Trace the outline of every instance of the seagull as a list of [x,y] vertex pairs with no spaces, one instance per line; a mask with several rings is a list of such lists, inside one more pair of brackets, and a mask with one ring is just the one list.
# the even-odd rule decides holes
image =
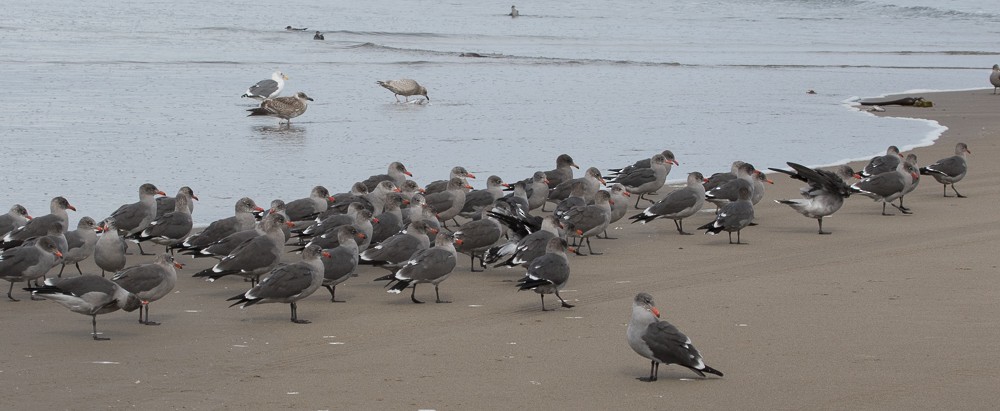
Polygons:
[[514,5],[511,6],[511,12],[507,15],[513,17],[517,17],[519,16],[519,12]]
[[648,378],[638,378],[639,380],[649,382],[656,381],[658,377],[658,367],[660,363],[669,364],[677,364],[690,369],[702,377],[707,373],[723,376],[722,372],[706,365],[700,353],[692,344],[691,339],[682,333],[674,326],[666,321],[659,320],[660,312],[655,306],[652,296],[643,292],[635,296],[632,307],[632,315],[627,330],[627,340],[631,348],[640,355],[651,360],[650,374]]
[[289,79],[285,74],[280,71],[275,71],[272,75],[271,79],[262,80],[249,88],[247,90],[241,97],[246,98],[250,98],[262,101],[276,97],[280,94],[284,87],[284,81]]
[[788,166],[792,168],[795,172],[773,168],[771,170],[787,174],[792,178],[807,182],[808,186],[799,190],[803,199],[773,200],[777,203],[787,205],[808,218],[816,218],[819,225],[819,234],[831,234],[822,230],[823,217],[831,215],[840,209],[845,200],[851,193],[850,188],[837,173],[816,168],[812,169],[796,163],[788,162]]
[[375,82],[385,88],[393,92],[397,102],[400,95],[404,96],[408,103],[408,96],[423,95],[428,103],[429,99],[426,88],[422,86],[413,79],[404,79],[380,81]]
[[994,89],[994,93],[992,94],[997,94],[997,89],[1000,88],[1000,65],[994,64],[992,68],[992,71],[989,77],[990,82]]
[[313,37],[314,40],[325,40],[325,38],[323,34],[321,32],[317,31],[316,31]]
[[33,296],[37,296],[54,301],[74,312],[91,316],[92,318],[93,331],[92,335],[94,340],[108,340],[108,337],[99,337],[96,328],[96,315],[113,312],[122,309],[128,312],[134,311],[142,306],[140,299],[136,296],[110,280],[92,275],[83,275],[77,277],[62,279],[57,281],[47,280],[44,287],[25,288],[26,291],[31,291]]
[[250,112],[249,116],[268,116],[275,117],[286,120],[290,126],[290,119],[299,116],[305,112],[308,106],[307,101],[314,101],[303,92],[297,92],[295,96],[289,97],[278,97],[269,99],[262,101],[259,107],[246,110]]
[[953,185],[962,180],[967,172],[967,163],[966,154],[972,154],[965,143],[957,143],[955,149],[955,155],[938,161],[920,169],[920,173],[926,175],[930,175],[943,185],[943,193],[944,197],[948,197],[946,190],[947,186],[950,184],[957,197],[962,198],[966,196],[959,194]]
[[524,277],[518,280],[518,290],[533,290],[541,296],[542,311],[546,311],[544,301],[544,294],[554,294],[561,302],[561,306],[565,308],[571,308],[575,306],[566,302],[559,294],[559,290],[565,286],[570,274],[570,269],[566,253],[571,250],[563,238],[552,237],[546,245],[545,254],[534,259],[529,265]]

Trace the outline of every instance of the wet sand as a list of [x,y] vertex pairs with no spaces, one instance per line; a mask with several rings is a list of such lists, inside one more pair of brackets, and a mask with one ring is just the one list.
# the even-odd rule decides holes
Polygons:
[[[25,291],[14,291],[23,302],[0,301],[4,350],[0,376],[5,409],[279,409],[988,409],[995,408],[1000,366],[997,344],[1000,316],[996,239],[1000,233],[998,145],[1000,96],[978,91],[920,94],[934,103],[934,108],[890,107],[881,115],[933,119],[950,128],[933,146],[915,149],[922,166],[953,154],[954,143],[967,142],[971,150],[969,175],[957,187],[967,198],[941,198],[941,185],[927,176],[906,200],[914,215],[880,216],[881,205],[857,195],[823,225],[833,235],[818,236],[816,222],[770,200],[796,197],[800,183],[778,174],[757,210],[759,226],[747,228],[742,237],[749,245],[729,245],[725,236],[679,236],[669,221],[630,225],[621,220],[611,232],[621,239],[592,241],[603,256],[571,257],[572,278],[563,294],[576,308],[542,312],[536,293],[514,291],[521,269],[469,273],[467,258],[459,258],[459,269],[441,285],[442,297],[454,303],[412,305],[407,295],[388,294],[372,279],[385,273],[369,266],[337,289],[337,305],[323,288],[299,304],[298,315],[313,324],[291,324],[288,305],[272,304],[230,309],[225,299],[247,289],[249,284],[232,277],[209,283],[190,276],[214,261],[185,259],[175,292],[150,306],[151,320],[164,322],[156,327],[137,324],[138,314],[118,312],[98,317],[98,329],[111,341],[97,342],[90,339],[90,320],[49,301],[28,301]],[[635,379],[648,373],[649,362],[629,349],[624,336],[633,296],[642,290],[653,294],[664,317],[691,337],[709,365],[724,372],[726,377],[702,379],[678,366],[660,366],[660,381],[649,384]],[[689,231],[712,218],[702,213],[685,222]],[[433,286],[419,285],[417,296],[433,302]],[[704,173],[723,171],[732,159],[719,159],[719,168]],[[671,179],[692,171],[680,166],[673,170]],[[82,264],[86,273],[96,271],[91,259]],[[149,259],[131,256],[130,264]],[[82,214],[70,212],[74,223]]]

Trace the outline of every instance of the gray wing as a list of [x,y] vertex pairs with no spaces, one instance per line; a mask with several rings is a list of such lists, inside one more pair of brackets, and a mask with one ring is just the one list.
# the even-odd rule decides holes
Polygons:
[[365,180],[361,182],[368,188],[369,192],[374,191],[378,184],[383,181],[394,181],[390,175],[384,174],[380,174],[378,175],[374,175],[369,177]]
[[411,235],[407,234],[396,234],[380,244],[373,247],[369,247],[366,251],[362,253],[362,257],[368,261],[384,261],[390,263],[399,263],[405,261],[411,257],[414,253],[420,249],[420,241]]
[[437,213],[445,211],[452,207],[454,204],[455,198],[455,194],[450,192],[443,192],[425,196],[426,201],[428,206]]
[[49,227],[60,219],[56,215],[48,214],[28,221],[25,225],[10,232],[8,235],[12,240],[25,240],[29,238],[48,235]]
[[356,269],[358,262],[358,256],[346,247],[338,247],[328,251],[332,257],[322,259],[324,264],[324,280],[323,285],[333,286],[346,280]]
[[744,228],[752,221],[754,213],[752,204],[747,201],[737,201],[726,205],[722,209],[719,216],[723,227],[727,230],[738,230]]
[[82,247],[86,243],[81,233],[76,230],[73,231],[68,231],[65,235],[67,243],[67,246],[70,250]]
[[573,182],[578,180],[582,181],[582,179],[573,179],[571,180],[565,181],[555,186],[555,188],[551,189],[548,195],[548,198],[551,199],[559,200],[567,198],[571,194]]
[[447,188],[448,181],[444,180],[439,180],[429,183],[425,188],[425,195],[427,195],[445,191]]
[[312,269],[307,265],[300,263],[293,263],[275,268],[262,282],[246,293],[246,297],[264,300],[283,300],[294,297],[308,288],[312,283]]
[[578,207],[570,210],[563,216],[563,220],[577,229],[581,229],[584,231],[602,224],[605,220],[605,216],[602,210],[595,206],[588,206],[586,207]]
[[667,216],[675,214],[687,209],[695,206],[698,200],[695,191],[684,188],[671,192],[661,200],[648,208],[650,212],[656,215]]
[[389,213],[385,213],[377,217],[379,223],[373,224],[373,231],[371,237],[371,243],[379,243],[400,232],[403,228],[401,219],[395,214]]
[[159,219],[155,220],[143,231],[142,235],[150,237],[162,237],[172,239],[179,239],[190,233],[192,226],[192,219],[190,213],[176,212],[169,212]]
[[0,258],[0,276],[6,279],[17,279],[23,276],[24,271],[30,267],[38,263],[39,258],[37,250],[34,246],[22,246],[5,250]]
[[257,83],[249,88],[246,92],[247,96],[252,96],[269,97],[273,94],[278,90],[278,84],[275,80],[269,79],[265,79],[267,80],[262,80]]
[[215,242],[204,248],[201,252],[203,254],[221,256],[226,256],[233,252],[243,243],[259,236],[260,234],[257,230],[253,229],[234,233]]
[[476,211],[479,209],[490,206],[494,200],[493,196],[488,190],[476,190],[471,192],[467,193],[464,206],[461,212],[467,213]]
[[499,240],[503,233],[501,229],[492,221],[482,220],[478,220],[467,223],[461,227],[459,231],[455,232],[455,237],[462,239],[462,244],[456,246],[457,251],[466,252],[489,246],[495,243]]
[[565,283],[568,279],[570,269],[566,259],[553,254],[546,254],[535,259],[529,264],[526,276],[531,279],[546,281],[554,285],[558,286]]
[[899,177],[897,173],[883,173],[865,179],[855,184],[857,188],[877,195],[883,197],[889,196],[903,190],[904,186],[904,182]]
[[546,246],[550,239],[555,235],[546,231],[538,231],[527,236],[518,244],[513,257],[510,260],[511,263],[517,265],[531,262],[536,258],[540,257],[546,254]]
[[401,279],[410,279],[415,281],[428,282],[432,282],[450,273],[456,267],[456,259],[454,254],[448,251],[436,248],[430,248],[419,252],[413,255],[411,259],[396,273],[396,278]]
[[700,354],[692,344],[689,338],[672,325],[665,321],[659,321],[649,325],[641,339],[648,345],[654,356],[659,362],[666,364],[676,364],[691,368],[698,368],[704,365]]
[[614,182],[619,183],[627,187],[637,187],[656,180],[655,170],[649,168],[638,168],[640,169],[635,169],[627,174],[621,174],[615,178]]
[[206,229],[189,237],[184,244],[187,246],[199,247],[208,245],[220,239],[237,232],[237,221],[236,217],[229,217],[212,222]]
[[310,219],[320,212],[316,207],[315,202],[310,198],[299,199],[294,200],[286,204],[286,209],[285,211],[291,221],[301,221]]
[[270,239],[265,236],[260,236],[245,242],[239,246],[230,254],[221,260],[216,266],[222,270],[232,270],[249,272],[271,266],[280,259],[280,250],[275,249],[271,243]]
[[895,170],[901,159],[895,155],[884,155],[882,156],[873,157],[870,161],[864,168],[864,172],[870,175],[875,175]]
[[724,199],[732,201],[736,201],[738,198],[738,192],[741,187],[748,187],[752,193],[753,189],[752,184],[742,179],[734,179],[706,192],[706,198],[719,199]]
[[965,159],[959,156],[955,156],[946,158],[939,161],[926,167],[927,170],[945,175],[949,177],[955,177],[966,172],[967,167]]
[[143,204],[138,202],[120,206],[109,218],[113,218],[118,229],[124,231],[130,231],[134,229],[147,217],[146,208]]
[[163,268],[157,264],[145,264],[126,268],[119,272],[112,277],[113,281],[128,291],[135,294],[151,290],[159,285],[163,280],[165,274]]

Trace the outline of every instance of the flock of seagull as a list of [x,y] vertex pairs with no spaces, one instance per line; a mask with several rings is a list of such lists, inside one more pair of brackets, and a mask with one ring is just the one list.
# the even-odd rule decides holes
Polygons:
[[[444,303],[438,286],[458,267],[458,254],[468,254],[472,272],[478,267],[522,267],[525,271],[516,288],[540,294],[542,310],[546,310],[545,295],[554,295],[565,309],[574,307],[558,294],[570,278],[570,254],[596,254],[590,239],[608,237],[607,226],[627,216],[630,206],[642,211],[628,217],[634,223],[670,218],[679,234],[688,234],[682,224],[710,202],[718,207],[711,221],[697,228],[711,234],[727,231],[730,245],[754,219],[753,211],[771,180],[749,163],[734,161],[730,171],[705,178],[700,172],[689,172],[686,184],[655,201],[644,197],[663,189],[667,176],[677,161],[669,149],[604,175],[594,166],[574,179],[575,161],[567,154],[558,155],[555,168],[512,183],[490,175],[484,189],[474,190],[468,181],[477,177],[462,166],[451,168],[448,178],[420,186],[401,162],[391,162],[386,172],[352,184],[351,191],[332,195],[324,186],[315,186],[308,197],[286,202],[274,199],[266,210],[246,196],[235,202],[233,215],[213,222],[194,234],[191,214],[198,198],[190,187],[183,187],[172,198],[149,182],[138,187],[139,202],[125,204],[101,221],[83,216],[74,230],[68,230],[68,210],[76,210],[63,196],[51,199],[49,214],[32,219],[25,207],[16,204],[0,218],[1,234],[0,278],[11,282],[7,297],[14,302],[13,285],[24,281],[31,296],[54,300],[74,312],[92,316],[93,338],[99,340],[95,316],[118,310],[139,311],[139,321],[150,326],[149,305],[172,292],[180,265],[174,253],[219,260],[214,266],[193,274],[211,281],[227,276],[240,276],[251,282],[251,289],[228,299],[244,307],[262,303],[289,303],[293,323],[309,323],[297,316],[297,302],[324,286],[336,303],[336,286],[357,274],[360,265],[372,265],[388,272],[374,281],[385,281],[391,294],[410,288],[411,302],[422,303],[416,296],[417,284],[433,284],[436,303]],[[858,174],[845,165],[831,171],[789,163],[791,170],[771,169],[807,183],[800,199],[774,200],[819,221],[819,233],[824,235],[822,218],[836,212],[850,194],[862,194],[882,203],[909,214],[901,199],[918,185],[920,174],[929,175],[961,197],[954,185],[966,175],[968,146],[958,143],[954,155],[919,169],[913,154],[905,159],[893,145],[885,155],[872,158]],[[659,363],[678,364],[700,373],[723,374],[707,366],[687,336],[659,317],[651,295],[637,294],[627,335],[630,347],[651,361],[650,381],[655,380]],[[151,262],[125,268],[127,241],[135,242],[144,256],[143,242],[166,247]],[[78,263],[92,256],[102,275],[84,275]],[[288,245],[301,253],[301,260],[287,265],[280,262]],[[62,278],[66,265],[75,266],[80,275]],[[38,282],[57,266],[61,266],[56,278]],[[861,180],[849,185],[844,181],[852,176]]]

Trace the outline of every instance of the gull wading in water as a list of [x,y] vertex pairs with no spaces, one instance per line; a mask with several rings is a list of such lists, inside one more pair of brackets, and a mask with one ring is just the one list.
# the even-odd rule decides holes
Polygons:
[[246,110],[250,112],[249,116],[268,116],[275,117],[286,120],[289,125],[291,119],[297,117],[304,113],[308,106],[308,101],[314,101],[303,92],[298,92],[295,96],[289,97],[278,97],[262,101],[259,107]]
[[397,102],[400,95],[404,96],[406,102],[408,102],[408,96],[421,95],[425,97],[425,101],[429,102],[429,98],[427,95],[427,89],[414,80],[404,78],[404,79],[381,81],[377,81],[376,83],[385,88],[393,92]]
[[280,71],[275,71],[270,79],[261,80],[254,85],[248,88],[245,93],[240,97],[245,98],[250,98],[258,100],[265,100],[279,96],[284,87],[284,81],[288,80],[288,77]]

